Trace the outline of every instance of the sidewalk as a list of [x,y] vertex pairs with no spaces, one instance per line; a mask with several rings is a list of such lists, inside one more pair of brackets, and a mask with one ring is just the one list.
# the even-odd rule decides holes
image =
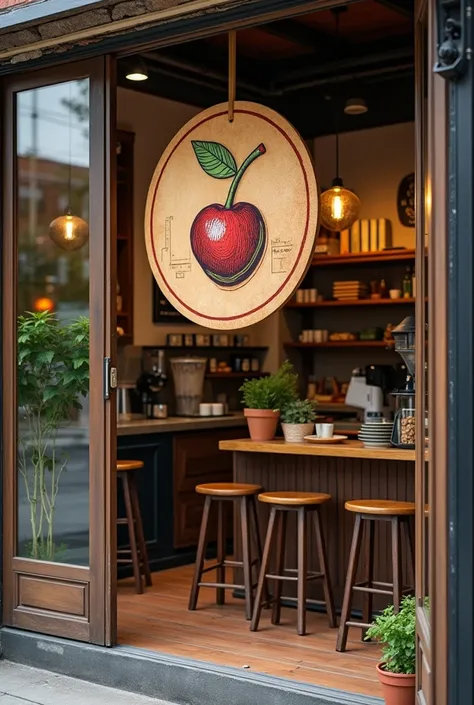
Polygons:
[[115,705],[170,705],[163,701],[97,685],[53,673],[24,666],[1,660],[0,665],[0,705],[102,705],[106,704]]

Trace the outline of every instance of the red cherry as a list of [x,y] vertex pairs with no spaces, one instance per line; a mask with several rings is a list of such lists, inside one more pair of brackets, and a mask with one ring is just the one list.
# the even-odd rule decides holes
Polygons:
[[245,281],[253,274],[260,263],[266,247],[265,225],[259,210],[250,203],[241,202],[227,208],[219,204],[209,205],[199,212],[191,226],[191,246],[195,257],[207,275],[217,284],[223,287],[237,286]]

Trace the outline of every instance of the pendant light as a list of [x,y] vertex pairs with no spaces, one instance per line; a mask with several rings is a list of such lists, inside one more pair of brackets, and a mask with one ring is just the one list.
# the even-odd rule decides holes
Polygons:
[[87,223],[81,218],[73,214],[71,207],[72,177],[71,135],[72,131],[71,116],[71,110],[69,116],[69,162],[68,185],[68,206],[64,215],[58,217],[51,222],[49,226],[49,235],[52,241],[60,248],[67,251],[72,251],[80,249],[87,242],[89,235],[89,228]]
[[[338,118],[339,108],[339,101],[336,100],[335,112],[336,116],[336,176],[333,181],[331,188],[322,193],[320,200],[320,213],[322,225],[331,231],[338,232],[350,228],[357,219],[359,215],[361,203],[359,199],[353,192],[348,189],[344,188],[343,182],[339,175],[339,122]],[[337,72],[337,87],[339,82],[339,22],[340,8],[333,9],[336,19]]]
[[126,74],[126,78],[131,81],[139,82],[144,81],[148,79],[148,72],[145,65],[144,61],[139,57],[133,61]]

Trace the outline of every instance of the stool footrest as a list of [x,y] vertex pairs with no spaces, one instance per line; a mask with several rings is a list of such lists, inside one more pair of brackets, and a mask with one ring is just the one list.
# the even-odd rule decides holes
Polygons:
[[365,593],[384,595],[393,595],[393,591],[385,589],[367,587],[359,585],[354,585],[352,589],[355,591]]
[[[298,576],[288,575],[284,575],[266,574],[265,577],[267,579],[283,581],[292,581],[294,582],[298,580]],[[325,574],[320,572],[308,572],[305,578],[307,581],[317,579],[323,579],[325,576]],[[285,572],[291,572],[297,573],[297,569],[285,569]]]
[[361,622],[355,621],[346,621],[345,624],[346,627],[356,627],[366,629],[370,628],[372,625],[368,623]]
[[[231,584],[227,583],[211,582],[199,582],[197,586],[201,587],[218,588],[238,590],[238,589],[242,590],[246,589],[244,585]],[[255,588],[256,586],[255,584],[251,587]]]

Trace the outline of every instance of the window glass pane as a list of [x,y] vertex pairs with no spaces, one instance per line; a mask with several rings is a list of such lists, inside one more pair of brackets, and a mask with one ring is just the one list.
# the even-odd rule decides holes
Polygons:
[[[17,339],[18,451],[18,555],[35,559],[87,565],[89,561],[89,255],[88,237],[89,205],[89,81],[85,79],[38,88],[17,94],[16,216],[18,285],[17,294],[18,333]],[[51,238],[50,223],[67,212],[71,214],[57,223],[56,232],[60,236],[59,245]],[[81,248],[71,249],[81,242],[77,235],[85,237]]]

